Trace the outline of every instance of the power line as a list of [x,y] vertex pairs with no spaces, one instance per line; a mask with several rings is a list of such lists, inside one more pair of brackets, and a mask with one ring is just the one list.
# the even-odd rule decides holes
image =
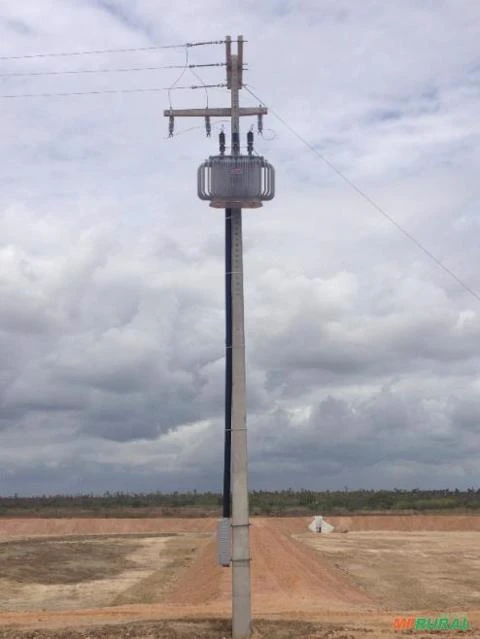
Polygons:
[[[171,90],[171,87],[163,87],[155,88],[113,89],[72,92],[44,93],[22,94],[0,94],[0,99],[23,98],[48,97],[59,97],[72,96],[93,95],[110,94],[133,93],[142,93],[167,91]],[[173,89],[175,90],[195,89],[216,88],[222,88],[226,86],[226,84],[221,84],[202,85],[182,86],[178,86]]]
[[172,89],[174,88],[184,75],[188,67],[189,63],[189,49],[185,47],[185,62],[183,66],[182,70],[178,76],[171,85],[169,89],[168,90],[168,100],[170,105],[170,109],[172,109],[171,92]]
[[[172,69],[183,69],[186,65],[165,65],[161,66],[137,67],[132,67],[105,69],[86,69],[74,70],[31,72],[0,73],[0,77],[7,78],[13,77],[50,76],[64,75],[83,74],[90,74],[124,72],[153,71]],[[209,63],[205,64],[191,64],[186,68],[193,69],[193,68],[216,67],[225,66],[225,63]]]
[[203,86],[205,91],[206,103],[206,109],[210,108],[209,107],[209,98],[207,86],[202,77],[198,74],[192,69],[191,68],[191,72],[197,80],[201,82]]
[[[440,268],[459,284],[462,288],[480,302],[480,294],[478,293],[469,286],[448,267],[445,265],[428,249],[408,231],[404,228],[386,211],[362,190],[324,156],[310,143],[290,125],[272,108],[268,107],[271,113],[298,139],[321,159],[325,165],[333,171],[359,195],[373,207],[404,235],[411,241]],[[266,104],[246,85],[243,86],[260,104]]]
[[193,42],[189,43],[166,45],[158,45],[146,47],[128,48],[121,48],[97,50],[89,50],[69,52],[42,53],[12,56],[0,56],[0,60],[14,60],[38,58],[54,57],[78,56],[117,53],[123,53],[140,52],[155,51],[167,49],[173,49],[188,48],[202,46],[222,44],[226,41],[223,40],[219,40],[215,41]]

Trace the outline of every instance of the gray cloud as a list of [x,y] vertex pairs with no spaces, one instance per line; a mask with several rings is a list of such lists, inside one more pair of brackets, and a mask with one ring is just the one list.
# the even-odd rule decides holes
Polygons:
[[[0,193],[0,460],[3,492],[60,492],[220,488],[223,438],[224,349],[223,212],[210,209],[196,198],[195,169],[217,147],[194,122],[176,122],[178,136],[169,141],[162,111],[169,104],[165,93],[3,100],[0,126],[5,156]],[[478,415],[480,398],[479,309],[475,301],[269,115],[255,147],[276,166],[278,191],[274,202],[244,215],[248,396],[252,487],[363,487],[474,486],[480,442]],[[480,290],[478,267],[479,151],[478,5],[474,0],[436,4],[410,1],[387,8],[381,2],[241,2],[233,5],[217,0],[204,3],[179,2],[161,8],[152,0],[67,4],[54,0],[39,4],[7,2],[0,11],[0,31],[6,54],[146,46],[210,39],[241,33],[247,38],[248,83],[323,154],[380,204],[474,289]],[[0,78],[0,94],[41,93],[169,86],[179,74],[173,71]],[[127,54],[4,61],[3,73],[183,64],[183,49]],[[223,48],[191,48],[190,63],[221,62]],[[203,105],[203,92],[172,92],[174,107]],[[222,68],[201,70],[204,81],[223,82]],[[211,90],[209,105],[225,104],[225,91]],[[198,78],[187,72],[181,82],[198,84]],[[258,103],[244,90],[243,104]]]

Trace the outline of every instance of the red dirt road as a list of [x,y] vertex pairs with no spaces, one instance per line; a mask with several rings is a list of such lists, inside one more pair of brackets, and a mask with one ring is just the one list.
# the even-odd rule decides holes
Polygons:
[[[359,609],[375,607],[375,602],[345,576],[323,560],[316,551],[298,542],[276,527],[276,520],[259,518],[253,520],[251,530],[252,576],[253,607],[265,613],[319,609],[349,610],[354,606]],[[229,610],[231,595],[231,570],[216,565],[215,539],[203,549],[194,563],[180,577],[175,586],[168,594],[167,603],[187,605],[214,605],[221,613]]]

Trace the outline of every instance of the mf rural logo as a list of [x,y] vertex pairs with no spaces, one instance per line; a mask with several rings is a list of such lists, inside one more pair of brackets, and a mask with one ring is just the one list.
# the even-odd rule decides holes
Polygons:
[[445,617],[430,618],[426,617],[396,617],[393,622],[393,626],[394,630],[413,630],[436,631],[446,630],[455,631],[466,631],[471,629],[468,619],[465,617],[462,618],[458,617],[451,618]]

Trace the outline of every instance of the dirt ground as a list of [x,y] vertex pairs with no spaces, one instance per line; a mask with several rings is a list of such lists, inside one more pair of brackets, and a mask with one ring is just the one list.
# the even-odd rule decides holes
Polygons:
[[374,597],[376,601],[388,608],[437,610],[447,607],[468,609],[480,607],[480,534],[476,532],[396,532],[376,531],[372,532],[354,532],[347,535],[312,535],[303,533],[294,537],[314,547],[325,558],[353,581]]
[[[85,629],[65,628],[55,630],[41,629],[32,630],[0,629],[0,639],[158,639],[225,639],[231,636],[231,625],[227,620],[217,619],[197,621],[184,619],[152,622],[139,622],[127,624],[107,625],[90,627]],[[393,636],[388,630],[384,631],[357,623],[342,623],[291,621],[276,621],[262,619],[254,621],[251,639],[389,639]],[[438,634],[422,632],[418,637],[438,637]],[[461,634],[470,638],[475,636],[468,631]]]
[[178,571],[190,564],[198,548],[203,544],[211,542],[211,535],[203,533],[184,534],[160,533],[148,533],[141,535],[46,537],[11,540],[0,543],[0,610],[18,611],[39,610],[75,610],[85,608],[114,606],[122,604],[155,602],[159,600]]
[[[202,519],[103,520],[99,519],[61,520],[0,520],[0,639],[58,637],[134,637],[217,638],[229,636],[231,570],[216,565],[214,533],[216,520]],[[362,517],[328,519],[348,534],[315,535],[306,531],[308,518],[253,518],[251,532],[252,564],[252,605],[255,622],[254,638],[317,637],[327,639],[385,639],[403,634],[392,630],[395,616],[438,616],[443,612],[468,618],[472,629],[461,634],[480,638],[480,517],[414,516]],[[422,631],[417,637],[430,636]]]

